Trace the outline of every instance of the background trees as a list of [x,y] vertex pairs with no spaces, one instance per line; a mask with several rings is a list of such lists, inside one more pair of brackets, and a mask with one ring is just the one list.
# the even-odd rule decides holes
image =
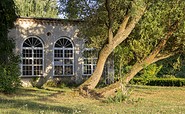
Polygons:
[[58,11],[57,0],[14,0],[19,12],[19,15],[25,17],[43,17],[52,18],[50,17],[54,18],[58,17]]

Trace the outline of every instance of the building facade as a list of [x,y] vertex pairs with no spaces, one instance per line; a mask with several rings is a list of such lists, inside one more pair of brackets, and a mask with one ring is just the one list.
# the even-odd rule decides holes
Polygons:
[[[74,81],[74,83],[80,83],[83,79],[92,74],[96,66],[97,57],[88,56],[88,53],[91,53],[92,49],[85,48],[84,42],[85,40],[78,35],[79,31],[78,26],[81,21],[75,20],[54,19],[48,18],[18,18],[15,24],[15,28],[10,30],[9,35],[11,37],[15,40],[16,47],[15,49],[15,53],[20,55],[21,59],[20,70],[21,68],[21,77],[24,86],[30,86],[30,80],[36,77],[45,77],[47,76],[51,78],[58,78],[65,81],[66,79],[69,80]],[[109,73],[105,72],[107,76],[113,76],[113,69],[112,65],[108,65],[106,69]],[[86,54],[83,53],[86,52]]]

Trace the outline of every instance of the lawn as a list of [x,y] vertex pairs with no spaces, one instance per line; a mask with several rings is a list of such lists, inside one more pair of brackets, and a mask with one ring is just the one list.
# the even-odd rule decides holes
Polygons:
[[162,87],[140,86],[133,86],[132,89],[132,93],[129,99],[124,102],[120,103],[106,103],[100,100],[89,98],[84,98],[80,96],[75,92],[68,88],[61,89],[57,88],[35,89],[37,88],[21,88],[16,94],[6,95],[0,92],[0,114],[181,114],[185,113],[185,87]]

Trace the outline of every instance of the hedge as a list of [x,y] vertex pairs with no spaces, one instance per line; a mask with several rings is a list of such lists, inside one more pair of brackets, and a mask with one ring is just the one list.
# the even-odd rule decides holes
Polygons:
[[183,78],[158,78],[148,79],[138,78],[134,78],[131,80],[131,84],[140,84],[154,86],[176,86],[180,87],[181,86],[185,86],[185,79]]

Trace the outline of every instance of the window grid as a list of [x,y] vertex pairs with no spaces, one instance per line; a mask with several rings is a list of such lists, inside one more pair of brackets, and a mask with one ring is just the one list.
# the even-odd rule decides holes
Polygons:
[[37,38],[33,37],[29,37],[31,38],[26,39],[23,44],[22,51],[22,76],[39,76],[43,75],[43,45],[41,41]]
[[83,55],[84,53],[83,62],[82,71],[83,69],[82,73],[83,72],[82,74],[86,76],[87,76],[91,75],[94,71],[96,67],[97,59],[97,53],[92,51],[94,51],[94,49],[89,48],[85,48],[87,49],[84,49]]
[[55,44],[54,49],[54,76],[72,76],[74,72],[74,51],[73,46],[71,41],[65,38],[63,38],[59,39]]

